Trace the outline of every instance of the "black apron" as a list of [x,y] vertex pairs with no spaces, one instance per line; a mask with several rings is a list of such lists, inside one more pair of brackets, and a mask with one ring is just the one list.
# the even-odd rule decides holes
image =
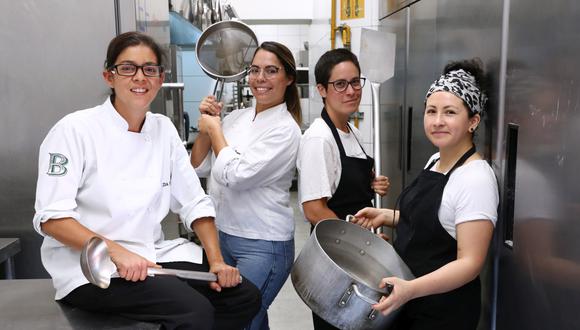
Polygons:
[[[373,179],[373,175],[374,159],[365,154],[367,159],[346,156],[344,148],[335,126],[324,108],[321,114],[322,118],[329,127],[337,144],[340,153],[341,169],[341,174],[339,184],[335,192],[327,202],[327,206],[341,219],[345,219],[347,215],[354,214],[364,207],[372,206],[372,200],[374,196],[371,186]],[[318,330],[337,329],[313,313],[313,317],[314,329]],[[364,153],[364,148],[361,147]]]
[[[447,174],[438,173],[430,170],[437,160],[435,160],[425,169],[419,175],[400,195],[400,219],[396,229],[397,238],[394,243],[394,247],[416,277],[422,276],[431,272],[456,259],[457,255],[457,242],[442,226],[439,220],[438,215],[444,189],[452,172],[464,163],[476,151],[474,146],[464,154]],[[479,277],[461,287],[447,293],[432,295],[411,300],[403,308],[392,328],[397,330],[422,329],[468,330],[477,328],[480,311],[480,284]]]
[[[365,154],[367,159],[346,156],[344,148],[336,128],[325,109],[323,109],[321,115],[323,119],[329,127],[337,144],[340,153],[341,169],[341,174],[338,187],[330,199],[328,200],[327,205],[340,219],[345,219],[348,214],[354,214],[364,207],[372,206],[372,202],[374,195],[371,186],[373,179],[373,172],[374,162],[373,158]],[[364,153],[364,148],[361,147]]]

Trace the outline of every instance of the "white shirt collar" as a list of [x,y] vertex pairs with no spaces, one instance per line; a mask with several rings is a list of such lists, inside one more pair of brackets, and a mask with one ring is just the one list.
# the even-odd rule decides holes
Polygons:
[[[127,122],[118,112],[114,107],[109,96],[106,101],[102,105],[105,111],[111,120],[113,125],[124,131],[128,131],[129,126]],[[140,133],[148,132],[151,128],[151,123],[150,117],[152,113],[148,112],[146,114],[145,121],[142,128]]]
[[277,105],[270,108],[264,110],[259,113],[256,113],[256,111],[255,107],[253,108],[254,112],[254,114],[253,118],[255,118],[255,120],[266,120],[271,117],[283,111],[287,111],[287,107],[285,102],[282,103]]

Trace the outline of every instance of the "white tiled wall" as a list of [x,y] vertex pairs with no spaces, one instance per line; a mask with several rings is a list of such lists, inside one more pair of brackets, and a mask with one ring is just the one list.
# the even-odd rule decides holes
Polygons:
[[274,41],[282,43],[290,49],[297,61],[297,66],[302,66],[298,62],[298,52],[301,50],[305,50],[304,42],[307,42],[309,37],[308,33],[310,26],[309,24],[249,24],[249,25],[255,33],[260,44],[265,41]]

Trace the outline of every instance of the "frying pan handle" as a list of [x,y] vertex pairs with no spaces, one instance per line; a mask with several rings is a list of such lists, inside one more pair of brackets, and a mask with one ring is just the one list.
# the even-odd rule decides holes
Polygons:
[[[350,222],[354,219],[354,215],[350,215],[350,214],[346,216],[345,220],[346,222]],[[371,228],[370,231],[374,234],[379,234],[378,227],[377,229],[373,228]]]

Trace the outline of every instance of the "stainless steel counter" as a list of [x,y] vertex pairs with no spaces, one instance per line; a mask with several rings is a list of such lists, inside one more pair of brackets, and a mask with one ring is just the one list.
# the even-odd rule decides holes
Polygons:
[[48,330],[56,330],[81,329],[86,330],[109,329],[125,330],[132,329],[160,329],[159,325],[131,320],[106,314],[91,313],[54,301],[55,292],[50,279],[31,279],[29,280],[0,280],[0,318],[3,330],[19,330],[23,329]]
[[5,275],[7,279],[14,279],[14,262],[12,257],[16,254],[21,250],[20,240],[17,238],[0,238],[0,264],[4,263]]

